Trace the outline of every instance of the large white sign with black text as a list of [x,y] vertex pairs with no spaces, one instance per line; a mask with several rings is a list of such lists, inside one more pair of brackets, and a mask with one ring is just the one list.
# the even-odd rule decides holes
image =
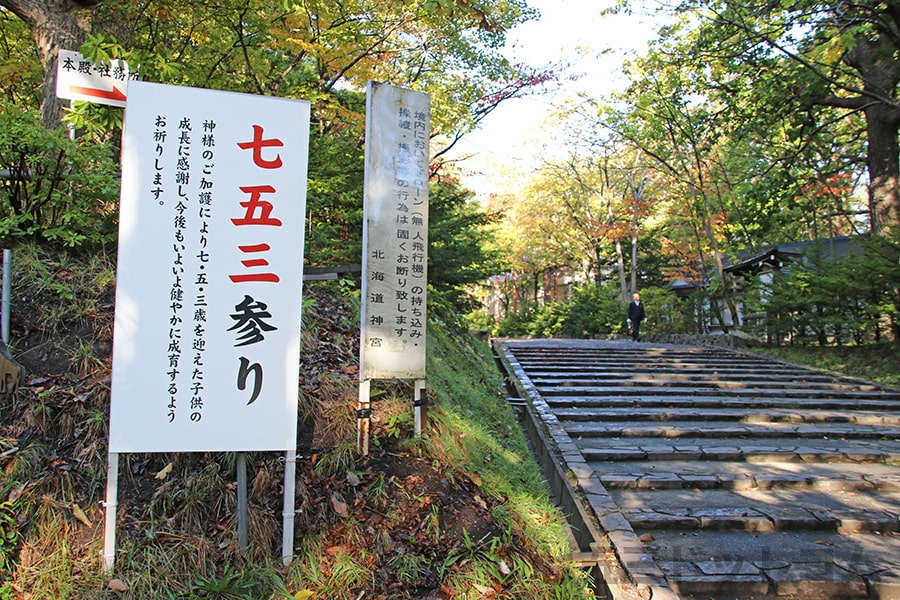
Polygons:
[[294,450],[296,443],[303,249],[310,109],[308,102],[133,81],[129,84],[123,141],[121,202],[113,360],[110,452],[229,451]]

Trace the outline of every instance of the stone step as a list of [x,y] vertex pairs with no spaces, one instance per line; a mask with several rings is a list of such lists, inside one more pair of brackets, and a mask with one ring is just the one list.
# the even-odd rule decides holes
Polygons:
[[[727,360],[689,361],[636,356],[632,359],[622,360],[607,357],[582,360],[527,360],[518,362],[528,373],[564,373],[575,376],[586,373],[619,372],[617,373],[669,371],[679,370],[691,373],[696,372],[744,373],[748,372],[767,373],[787,373],[818,378],[841,379],[850,381],[854,379],[838,376],[830,372],[800,366],[742,360]],[[868,385],[876,385],[875,383],[859,381]]]
[[881,411],[858,411],[849,409],[841,411],[813,410],[771,409],[765,412],[749,413],[747,409],[710,409],[699,412],[693,406],[682,408],[669,407],[657,408],[637,408],[633,406],[622,408],[587,408],[583,407],[556,410],[555,414],[562,422],[620,422],[625,421],[670,422],[697,421],[701,419],[705,421],[736,422],[755,424],[770,423],[849,423],[861,425],[900,425],[900,412],[888,413]]
[[841,376],[827,371],[822,371],[811,368],[774,363],[759,363],[711,360],[700,362],[691,362],[664,360],[660,361],[641,357],[628,361],[610,358],[588,361],[581,363],[526,362],[521,366],[535,377],[566,375],[572,377],[587,375],[622,374],[632,373],[643,374],[661,372],[677,372],[701,375],[716,373],[722,375],[757,374],[769,374],[808,378],[812,381],[849,382],[867,386],[884,387],[873,382]]
[[673,512],[644,509],[627,510],[622,513],[636,531],[663,530],[689,531],[704,529],[764,532],[805,530],[814,531],[831,531],[847,535],[862,533],[895,533],[900,531],[900,525],[897,516],[886,512],[876,511],[846,513],[831,511],[815,513],[789,511],[784,509],[771,509],[765,512],[751,507],[736,507],[730,508],[694,509]]
[[586,461],[590,462],[647,460],[651,461],[688,460],[767,462],[801,462],[812,463],[827,462],[900,463],[900,440],[835,440],[807,439],[794,441],[790,439],[730,440],[707,439],[694,437],[665,440],[650,438],[587,438],[574,441]]
[[791,376],[805,376],[814,380],[854,382],[869,386],[882,387],[872,382],[840,376],[829,372],[798,366],[775,363],[768,363],[713,359],[704,361],[689,362],[678,360],[661,360],[645,357],[636,357],[629,359],[607,357],[583,361],[569,361],[558,363],[551,361],[520,361],[520,365],[535,376],[558,375],[579,376],[585,374],[678,372],[702,374],[713,373],[727,374],[754,373],[763,374],[767,373]]
[[673,461],[653,465],[645,461],[617,461],[601,463],[587,463],[594,469],[603,485],[609,490],[691,490],[724,489],[740,491],[753,490],[787,490],[817,492],[823,494],[843,492],[867,492],[872,491],[896,494],[900,493],[900,470],[895,466],[876,463],[819,463],[803,464],[801,470],[796,462],[769,462],[765,463],[704,461],[691,460]]
[[540,387],[574,387],[595,385],[599,382],[620,385],[645,383],[649,384],[691,381],[699,384],[715,382],[734,387],[772,387],[775,383],[790,387],[816,387],[830,390],[880,392],[886,396],[900,398],[900,394],[874,385],[868,385],[851,381],[837,381],[828,377],[813,377],[783,373],[763,373],[756,371],[749,371],[740,373],[686,372],[682,370],[662,371],[655,370],[650,372],[614,372],[581,373],[577,375],[561,373],[530,373],[531,382]]
[[670,374],[658,373],[652,376],[646,375],[637,375],[613,377],[583,378],[533,378],[532,383],[542,389],[565,388],[581,388],[590,387],[641,386],[659,388],[698,387],[711,387],[724,390],[737,389],[793,389],[822,390],[828,392],[868,392],[879,397],[892,399],[900,405],[900,393],[894,393],[882,390],[876,387],[867,387],[849,383],[840,384],[831,382],[811,382],[801,379],[759,375],[754,377],[722,377],[714,375],[692,377],[674,373]]
[[767,385],[759,384],[750,386],[735,382],[710,382],[706,383],[693,381],[663,380],[656,381],[634,379],[611,384],[607,382],[586,382],[582,385],[535,385],[542,395],[546,397],[578,395],[583,396],[604,396],[620,394],[663,395],[672,393],[696,395],[735,395],[755,397],[843,398],[854,399],[872,399],[893,402],[894,409],[900,407],[900,395],[879,391],[872,391],[845,389],[837,389],[815,386],[798,386],[794,387],[777,384]]
[[900,428],[883,425],[867,425],[820,423],[811,424],[777,423],[754,424],[750,423],[734,423],[710,421],[686,421],[675,424],[665,424],[631,421],[606,423],[569,422],[565,425],[566,431],[575,438],[635,437],[676,438],[696,437],[707,438],[798,438],[887,439],[900,439]]
[[862,533],[895,533],[900,531],[900,494],[883,494],[871,490],[860,492],[835,492],[806,496],[803,506],[797,505],[799,490],[734,490],[710,489],[656,491],[639,489],[635,490],[614,490],[611,494],[622,514],[635,530],[689,530],[706,529],[768,532],[805,530],[835,532],[845,535],[854,535]]
[[772,359],[727,351],[719,352],[685,352],[670,348],[659,348],[655,351],[647,347],[632,349],[613,349],[596,352],[592,351],[582,352],[535,352],[519,348],[514,350],[518,362],[524,366],[549,363],[563,365],[569,364],[626,363],[660,364],[671,363],[684,363],[690,365],[701,363],[738,364],[753,364],[762,366],[791,365]]
[[773,395],[766,397],[747,395],[698,394],[690,395],[655,395],[651,393],[641,393],[638,389],[626,390],[618,389],[617,393],[606,396],[580,396],[576,395],[547,397],[546,402],[555,410],[566,409],[631,407],[640,408],[654,407],[706,409],[734,408],[755,411],[768,408],[811,410],[844,410],[883,411],[893,414],[898,412],[897,402],[874,399],[789,397]]
[[582,492],[617,558],[637,584],[662,585],[668,592],[660,596],[682,600],[716,600],[900,598],[900,390],[722,349],[593,341],[528,341],[514,347],[515,364],[524,371],[527,396],[556,442],[568,473]]
[[743,532],[714,530],[664,532],[650,531],[642,537],[657,566],[666,576],[673,590],[683,599],[704,598],[758,598],[767,597],[815,599],[900,598],[900,537],[872,533],[848,536],[818,531]]
[[[703,374],[716,372],[724,374],[755,373],[777,373],[797,376],[804,375],[813,379],[838,380],[843,379],[826,372],[786,365],[713,360],[702,362],[687,363],[682,361],[672,360],[659,361],[636,356],[633,360],[625,360],[610,358],[579,362],[569,362],[559,363],[536,361],[522,363],[522,367],[535,376],[555,375],[564,374],[571,376],[579,376],[585,374],[626,373],[681,372]],[[874,385],[870,382],[866,385]]]
[[557,377],[531,377],[532,383],[541,388],[571,388],[596,387],[598,382],[602,382],[606,386],[641,386],[668,387],[689,386],[693,387],[710,386],[719,389],[731,389],[754,388],[766,389],[775,388],[795,388],[847,392],[857,392],[861,391],[877,393],[883,397],[896,399],[900,404],[900,393],[885,391],[875,385],[867,386],[851,382],[813,381],[801,376],[789,377],[777,374],[762,374],[758,373],[739,375],[701,374],[670,372],[656,372],[652,374],[628,374],[630,373],[588,375]]

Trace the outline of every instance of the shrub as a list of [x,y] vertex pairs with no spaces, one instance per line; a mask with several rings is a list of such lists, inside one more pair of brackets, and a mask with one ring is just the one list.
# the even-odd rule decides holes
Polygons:
[[815,343],[821,346],[829,344],[865,343],[885,339],[897,339],[900,308],[896,282],[900,279],[900,244],[887,238],[860,239],[862,253],[835,259],[829,257],[819,248],[815,248],[780,275],[763,295],[768,340],[778,343],[788,339],[791,343]]
[[72,140],[65,129],[47,130],[41,126],[38,115],[0,101],[0,129],[5,133],[0,139],[0,168],[9,174],[0,180],[0,238],[7,247],[14,239],[36,238],[73,247],[88,243],[103,243],[115,239],[119,186],[115,163],[107,146]]
[[600,286],[590,285],[575,289],[569,302],[567,310],[559,332],[562,336],[581,338],[601,334],[608,334],[620,331],[625,317],[625,309],[622,304],[618,288],[613,286]]
[[535,320],[537,313],[538,307],[536,303],[530,302],[525,304],[516,312],[510,312],[501,319],[496,335],[503,337],[516,337],[533,335],[532,330],[532,324]]
[[503,336],[567,337],[580,338],[620,333],[624,328],[626,308],[620,297],[618,288],[614,286],[585,285],[574,289],[570,297],[562,301],[538,306],[533,303],[526,304],[519,312],[509,314],[501,320],[498,335]]
[[[695,330],[694,305],[689,299],[680,299],[671,291],[663,288],[650,287],[640,290],[641,300],[645,307],[646,315],[646,321],[642,329],[643,333],[665,334],[676,333],[687,333]],[[622,307],[621,312],[624,318],[626,308]]]

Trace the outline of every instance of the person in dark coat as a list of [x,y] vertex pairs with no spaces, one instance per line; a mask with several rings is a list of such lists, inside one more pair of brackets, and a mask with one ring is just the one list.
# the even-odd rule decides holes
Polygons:
[[633,341],[640,341],[640,327],[641,323],[646,317],[644,307],[640,300],[640,294],[636,293],[633,296],[633,300],[628,307],[627,317],[629,328],[632,328],[632,337]]

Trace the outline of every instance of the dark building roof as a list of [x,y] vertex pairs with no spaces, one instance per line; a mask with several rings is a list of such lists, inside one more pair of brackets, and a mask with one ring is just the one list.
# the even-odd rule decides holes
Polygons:
[[750,275],[769,270],[781,270],[787,265],[803,258],[812,259],[816,255],[823,255],[833,259],[837,259],[861,253],[861,248],[856,237],[844,236],[810,241],[788,243],[770,246],[751,251],[738,252],[739,261],[725,267],[724,271],[737,275]]

